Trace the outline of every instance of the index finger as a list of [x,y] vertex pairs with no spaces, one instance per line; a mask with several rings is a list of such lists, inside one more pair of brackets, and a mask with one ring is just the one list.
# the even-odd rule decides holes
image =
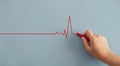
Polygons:
[[90,39],[93,39],[94,37],[94,35],[92,31],[90,30],[85,30],[87,31],[83,34],[87,35]]

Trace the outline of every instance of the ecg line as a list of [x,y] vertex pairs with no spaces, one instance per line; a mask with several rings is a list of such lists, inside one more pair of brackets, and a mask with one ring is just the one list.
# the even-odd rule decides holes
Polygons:
[[72,35],[75,34],[76,34],[76,33],[72,31],[72,27],[71,18],[69,15],[68,19],[68,23],[67,28],[66,30],[65,28],[63,32],[0,32],[0,35],[62,35],[66,37],[67,39],[68,37],[69,30]]

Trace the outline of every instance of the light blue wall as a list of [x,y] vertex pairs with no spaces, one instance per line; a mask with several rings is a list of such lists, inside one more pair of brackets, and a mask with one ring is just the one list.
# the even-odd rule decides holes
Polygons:
[[[65,27],[66,29],[67,23],[67,19],[69,15],[71,16],[72,20],[73,27],[73,31],[76,32],[78,31],[83,33],[87,28],[91,29],[94,33],[103,35],[107,37],[108,41],[109,44],[112,51],[117,54],[120,54],[120,34],[120,5],[120,1],[118,0],[0,0],[0,32],[53,32],[57,31],[62,32]],[[90,55],[86,52],[80,38],[74,35],[69,34],[69,38],[67,39],[63,36],[56,35],[54,36],[49,36],[51,35],[45,36],[1,36],[0,34],[0,66],[106,66],[105,64],[97,60]]]

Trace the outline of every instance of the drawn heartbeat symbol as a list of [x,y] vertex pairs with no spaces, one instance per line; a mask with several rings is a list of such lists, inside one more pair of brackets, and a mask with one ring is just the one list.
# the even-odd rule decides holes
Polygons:
[[67,28],[66,30],[65,28],[63,32],[0,32],[0,35],[62,35],[66,37],[67,39],[68,37],[69,30],[72,35],[75,34],[76,34],[76,33],[72,31],[72,27],[71,18],[69,15],[68,19],[68,23]]

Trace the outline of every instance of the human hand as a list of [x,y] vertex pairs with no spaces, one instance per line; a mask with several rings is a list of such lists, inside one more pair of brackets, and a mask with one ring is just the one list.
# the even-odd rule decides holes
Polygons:
[[90,41],[88,41],[83,37],[82,36],[82,40],[86,50],[93,56],[100,60],[104,61],[108,55],[110,55],[111,52],[108,45],[106,38],[103,36],[98,35],[94,34],[93,34],[91,30],[88,30],[83,34],[89,37]]
[[109,48],[107,41],[107,40],[104,36],[93,34],[91,30],[88,30],[83,34],[88,37],[90,41],[86,40],[86,38],[84,37],[82,37],[82,40],[86,50],[93,56],[98,59],[107,64],[111,66],[120,66],[120,56],[117,55],[113,53],[112,52]]

